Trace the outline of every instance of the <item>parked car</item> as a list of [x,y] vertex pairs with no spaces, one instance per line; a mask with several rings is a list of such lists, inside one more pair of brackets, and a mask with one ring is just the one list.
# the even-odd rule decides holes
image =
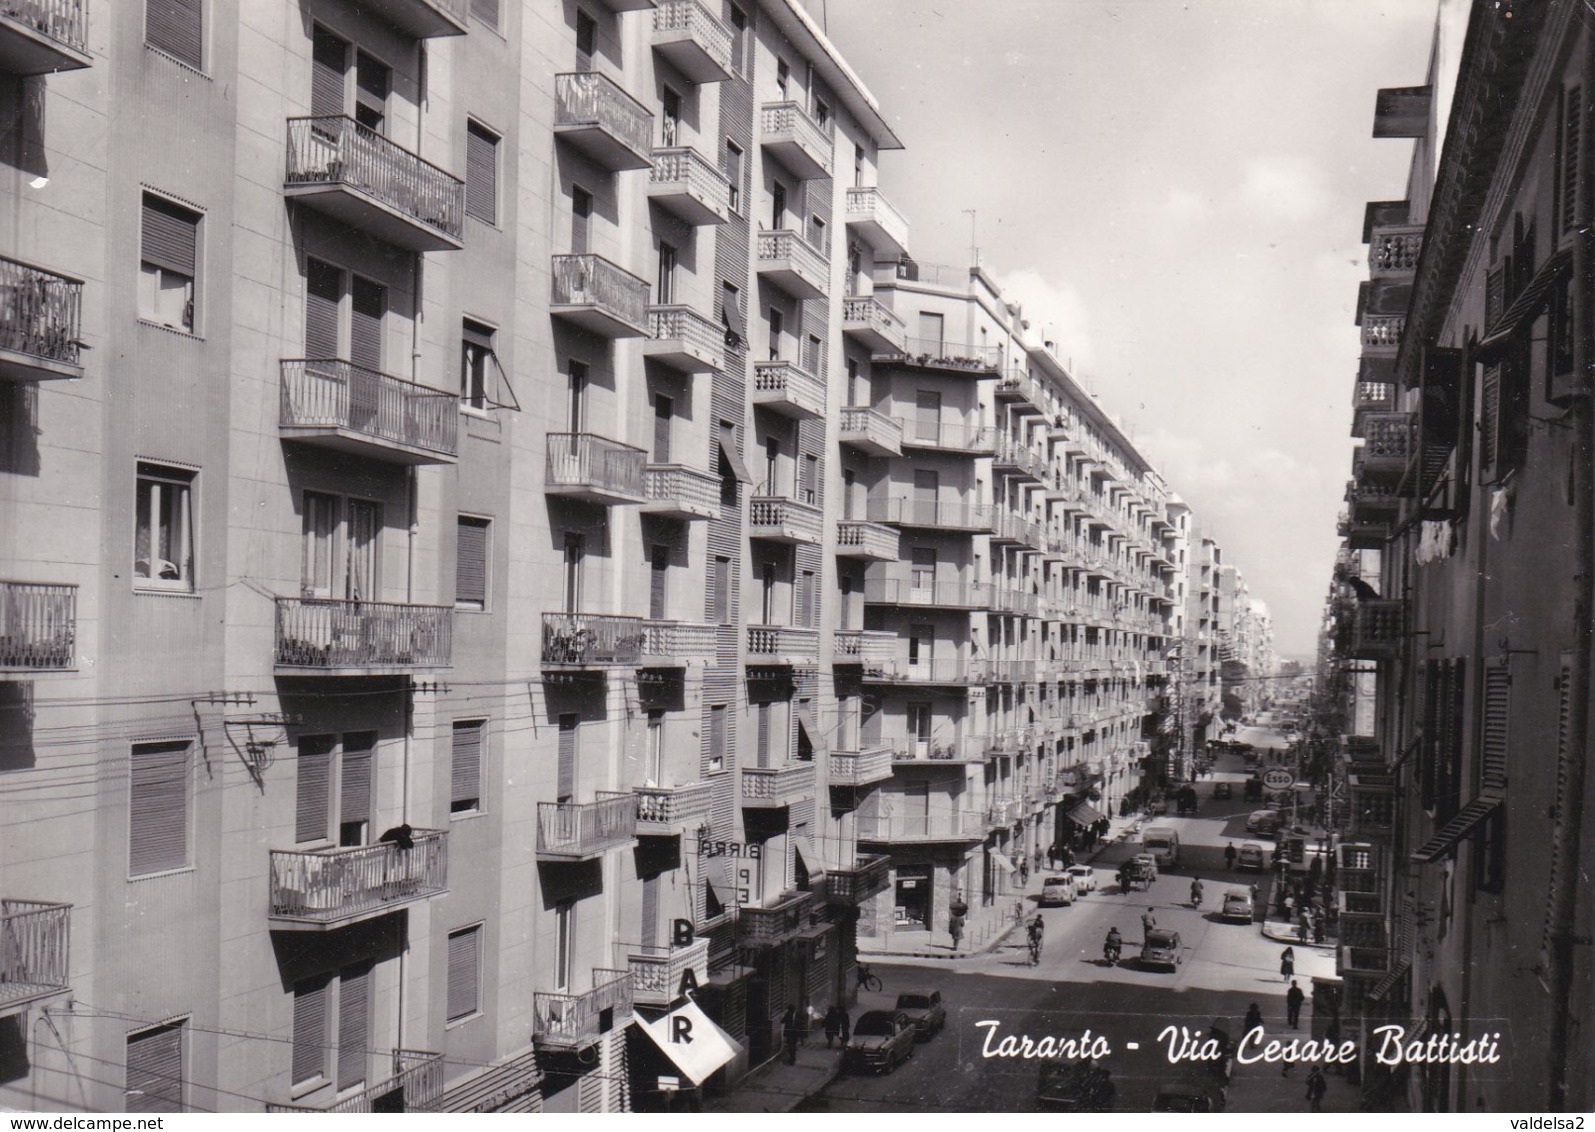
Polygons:
[[1246,827],[1248,833],[1260,833],[1270,835],[1277,832],[1281,823],[1280,815],[1277,810],[1263,809],[1252,812],[1247,819]]
[[1112,1109],[1116,1093],[1109,1070],[1094,1062],[1050,1061],[1042,1063],[1038,1091],[1038,1102],[1043,1109],[1065,1111],[1108,1111]]
[[888,1073],[911,1056],[917,1031],[907,1014],[899,1011],[877,1010],[864,1013],[858,1020],[843,1054],[844,1070]]
[[915,1028],[917,1040],[927,1040],[943,1029],[946,1022],[946,1011],[939,991],[931,989],[919,989],[898,994],[896,1010],[906,1015]]
[[1168,805],[1166,799],[1162,797],[1158,797],[1149,801],[1147,808],[1148,813],[1154,816],[1159,816],[1166,815],[1168,811]]
[[1261,844],[1254,842],[1244,842],[1238,851],[1237,862],[1237,868],[1263,871],[1267,869],[1269,864],[1269,854]]
[[1072,905],[1077,895],[1076,885],[1073,877],[1065,874],[1049,876],[1045,878],[1039,900],[1042,906]]
[[1158,875],[1158,867],[1156,858],[1150,853],[1144,852],[1136,855],[1132,860],[1143,867],[1154,881]]
[[1245,888],[1231,887],[1224,892],[1220,915],[1224,920],[1236,920],[1248,923],[1252,922],[1254,910],[1250,890]]
[[1211,797],[1215,800],[1230,800],[1233,795],[1233,786],[1231,782],[1227,781],[1221,781],[1214,784]]
[[1143,966],[1164,967],[1172,971],[1182,962],[1181,938],[1177,932],[1164,929],[1154,929],[1146,935],[1140,959]]
[[1224,1089],[1215,1082],[1209,1082],[1194,1077],[1183,1081],[1165,1084],[1159,1088],[1150,1111],[1155,1112],[1212,1113],[1224,1111],[1226,1105]]
[[1074,878],[1077,893],[1093,892],[1096,888],[1095,870],[1089,865],[1085,864],[1075,864],[1067,867],[1065,874]]

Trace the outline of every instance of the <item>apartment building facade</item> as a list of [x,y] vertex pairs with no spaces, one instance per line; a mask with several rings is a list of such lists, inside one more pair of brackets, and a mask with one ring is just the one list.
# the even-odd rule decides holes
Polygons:
[[1499,1063],[1412,1065],[1366,1077],[1380,1102],[1395,1094],[1422,1111],[1587,1111],[1591,1102],[1587,1052],[1577,1039],[1595,993],[1588,946],[1591,906],[1576,877],[1590,853],[1588,753],[1591,514],[1590,427],[1589,162],[1590,31],[1577,4],[1514,9],[1458,3],[1442,5],[1425,84],[1379,91],[1373,136],[1414,141],[1406,199],[1370,203],[1364,220],[1370,271],[1358,305],[1364,352],[1354,394],[1353,435],[1359,437],[1341,530],[1345,539],[1325,623],[1330,699],[1321,717],[1341,730],[1346,808],[1337,864],[1344,1008],[1357,1029],[1396,1023],[1412,1034],[1503,1035]]

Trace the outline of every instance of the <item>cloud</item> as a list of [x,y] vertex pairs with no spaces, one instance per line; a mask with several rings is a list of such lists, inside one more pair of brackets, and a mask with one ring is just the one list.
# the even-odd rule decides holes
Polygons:
[[1021,304],[1023,318],[1030,323],[1033,340],[1055,342],[1060,359],[1072,360],[1077,367],[1089,364],[1094,359],[1089,315],[1084,299],[1072,286],[1053,284],[1034,268],[1024,268],[997,276],[999,285],[1007,300]]
[[1162,208],[1162,213],[1166,218],[1177,221],[1190,221],[1204,218],[1210,214],[1211,209],[1208,201],[1195,192],[1176,186],[1170,186]]
[[1245,166],[1239,194],[1243,205],[1287,221],[1301,221],[1309,219],[1324,212],[1330,200],[1327,181],[1314,162],[1305,157],[1282,155],[1270,155],[1253,158]]

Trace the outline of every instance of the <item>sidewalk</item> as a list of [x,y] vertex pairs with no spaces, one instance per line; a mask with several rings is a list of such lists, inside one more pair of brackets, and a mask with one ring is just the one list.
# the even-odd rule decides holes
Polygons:
[[823,1033],[814,1032],[796,1051],[796,1063],[788,1065],[783,1054],[765,1063],[737,1082],[726,1095],[705,1098],[703,1111],[714,1113],[770,1112],[790,1112],[807,1099],[823,1090],[838,1076],[841,1066],[840,1045],[829,1050],[825,1048]]

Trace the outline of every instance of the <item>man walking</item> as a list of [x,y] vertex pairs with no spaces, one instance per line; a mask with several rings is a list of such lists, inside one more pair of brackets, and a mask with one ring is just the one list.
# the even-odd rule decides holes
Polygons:
[[1321,1067],[1315,1065],[1306,1080],[1306,1096],[1309,1103],[1309,1112],[1321,1112],[1321,1101],[1327,1090],[1326,1080]]
[[1156,927],[1156,921],[1153,908],[1149,906],[1147,910],[1142,916],[1141,920],[1143,928],[1143,941]]
[[1286,996],[1287,1014],[1288,1025],[1293,1029],[1299,1028],[1299,1020],[1301,1009],[1306,996],[1293,978]]
[[1235,866],[1235,862],[1238,855],[1238,852],[1232,841],[1225,848],[1224,855],[1226,862],[1226,866],[1228,870],[1233,870]]

